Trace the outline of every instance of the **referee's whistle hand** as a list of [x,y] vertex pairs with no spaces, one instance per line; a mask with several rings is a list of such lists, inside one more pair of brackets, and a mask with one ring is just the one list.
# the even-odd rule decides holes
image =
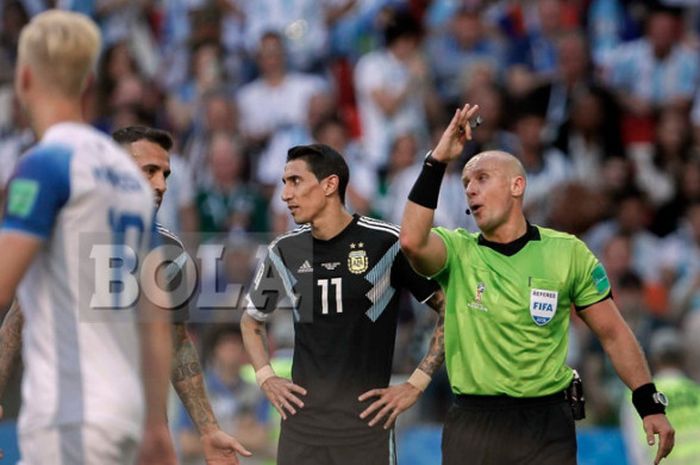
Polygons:
[[296,395],[306,395],[307,391],[302,387],[293,383],[290,379],[274,376],[269,378],[262,384],[261,388],[270,402],[279,413],[283,420],[287,420],[287,414],[296,415],[296,408],[303,408],[305,403]]
[[389,415],[384,424],[383,428],[388,429],[392,427],[398,415],[415,404],[420,396],[421,391],[409,383],[402,384],[383,388],[378,388],[367,391],[358,397],[358,401],[362,402],[375,397],[380,397],[368,407],[359,415],[362,420],[366,419],[376,411],[379,410],[369,422],[368,425],[372,427],[379,423],[381,420]]
[[667,418],[664,414],[655,414],[644,417],[643,422],[644,429],[646,433],[649,446],[655,445],[655,435],[659,435],[659,442],[656,456],[654,461],[654,465],[659,465],[662,459],[668,456],[674,447],[675,441],[675,432]]

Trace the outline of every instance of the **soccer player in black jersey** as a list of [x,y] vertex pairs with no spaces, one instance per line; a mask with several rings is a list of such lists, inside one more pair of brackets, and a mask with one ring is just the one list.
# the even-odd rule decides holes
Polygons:
[[[415,403],[444,359],[442,328],[442,293],[436,284],[414,273],[400,249],[398,226],[349,213],[344,206],[344,196],[349,177],[348,167],[340,154],[326,145],[315,144],[290,148],[284,171],[282,197],[299,227],[272,242],[251,287],[248,306],[241,323],[245,345],[255,369],[258,383],[283,418],[278,449],[278,465],[391,465],[396,461],[392,426],[397,416]],[[429,352],[406,383],[389,387],[397,321],[399,292],[407,288],[417,300],[427,303],[440,314]],[[294,311],[295,341],[291,381],[277,376],[270,366],[265,321],[283,301],[291,302]]]

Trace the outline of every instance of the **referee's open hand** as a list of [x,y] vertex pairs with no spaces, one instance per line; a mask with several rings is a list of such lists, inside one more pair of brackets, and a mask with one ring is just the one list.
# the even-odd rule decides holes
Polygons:
[[360,419],[366,419],[374,412],[380,409],[379,411],[369,423],[370,427],[374,426],[389,414],[388,418],[384,424],[384,429],[388,429],[392,427],[398,415],[412,406],[416,403],[421,393],[419,389],[408,383],[382,388],[373,389],[362,394],[358,399],[361,402],[374,397],[380,397],[360,414]]
[[670,454],[674,446],[675,440],[675,431],[664,414],[647,415],[643,419],[643,426],[647,436],[647,443],[652,447],[655,443],[655,435],[658,434],[659,438],[659,443],[657,453],[654,461],[654,465],[659,465],[661,460]]
[[261,388],[269,400],[281,416],[283,420],[287,420],[287,412],[292,415],[297,414],[293,404],[300,408],[304,408],[304,402],[295,394],[306,395],[307,391],[302,387],[293,383],[290,379],[274,376],[269,378],[262,384]]

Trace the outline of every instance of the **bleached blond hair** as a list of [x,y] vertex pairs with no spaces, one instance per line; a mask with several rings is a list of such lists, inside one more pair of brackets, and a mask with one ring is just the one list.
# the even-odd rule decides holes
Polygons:
[[95,66],[101,47],[101,34],[96,24],[88,17],[82,14],[58,10],[49,10],[34,17],[21,31],[18,48],[18,63],[27,65],[35,71],[36,78],[51,89],[69,97],[78,97],[85,87],[88,79]]

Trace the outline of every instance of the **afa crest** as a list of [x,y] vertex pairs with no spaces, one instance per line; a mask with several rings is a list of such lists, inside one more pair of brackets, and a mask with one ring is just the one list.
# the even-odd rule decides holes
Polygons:
[[[351,250],[348,256],[348,268],[351,273],[356,274],[361,274],[367,271],[368,267],[368,258],[365,250],[361,249],[359,250]],[[351,244],[351,248],[355,248],[355,244]],[[357,245],[362,248],[363,244],[361,243]]]

